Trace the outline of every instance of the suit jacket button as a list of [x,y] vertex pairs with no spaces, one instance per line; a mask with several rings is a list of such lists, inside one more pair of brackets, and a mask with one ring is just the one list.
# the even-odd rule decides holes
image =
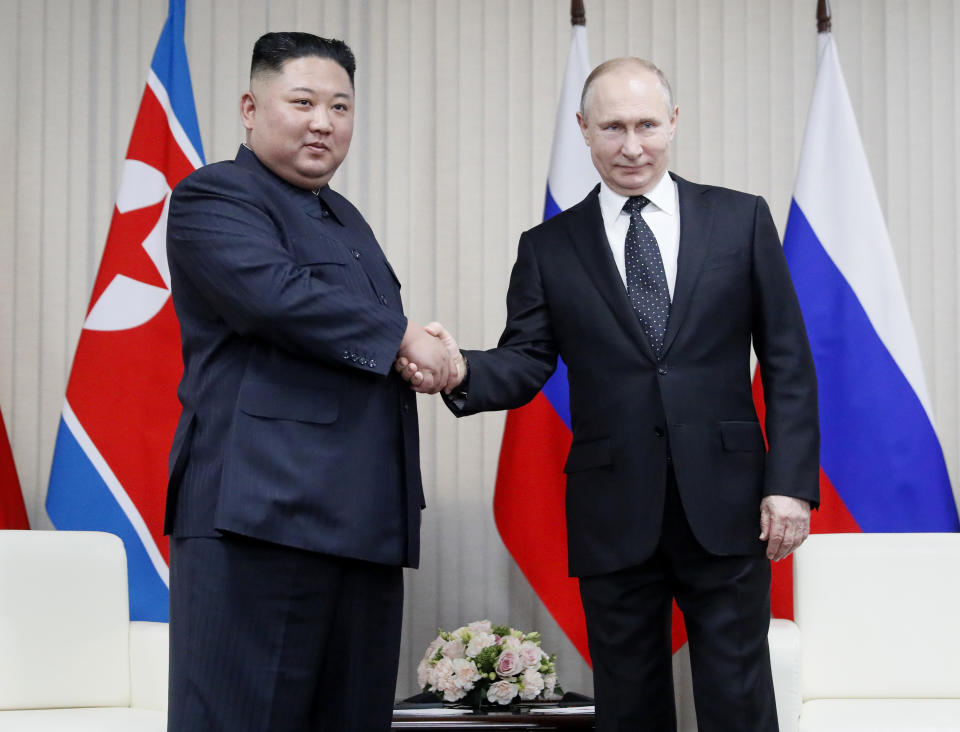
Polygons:
[[385,296],[381,294],[379,297],[380,300],[383,305],[386,305],[387,303],[386,297]]
[[362,365],[367,365],[367,360],[365,357],[361,357],[358,362]]
[[368,364],[370,368],[376,368],[376,364],[374,360],[372,359],[371,359]]
[[361,256],[361,252],[356,249],[352,249],[352,253],[355,258],[359,260]]
[[347,350],[346,349],[343,353],[343,358],[349,360],[350,356],[350,352]]
[[660,365],[657,370],[657,373],[662,376],[667,375],[668,371],[668,368],[664,365]]
[[664,435],[664,430],[660,427],[658,426],[654,428],[654,434],[655,434],[657,438],[662,438]]

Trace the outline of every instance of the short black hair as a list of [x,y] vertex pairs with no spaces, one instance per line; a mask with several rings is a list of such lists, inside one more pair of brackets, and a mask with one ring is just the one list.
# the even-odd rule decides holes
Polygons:
[[347,73],[353,87],[356,64],[354,54],[346,43],[340,40],[324,38],[304,32],[271,32],[263,35],[257,40],[254,46],[251,65],[251,78],[262,72],[279,73],[288,60],[304,57],[317,57],[331,59],[340,65]]

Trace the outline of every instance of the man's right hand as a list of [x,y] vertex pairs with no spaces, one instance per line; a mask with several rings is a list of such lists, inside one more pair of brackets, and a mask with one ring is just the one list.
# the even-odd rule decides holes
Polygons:
[[432,322],[424,328],[424,332],[442,346],[446,355],[448,370],[448,375],[445,381],[438,381],[431,377],[430,369],[423,369],[412,355],[404,353],[402,348],[395,362],[395,368],[405,380],[409,381],[414,390],[421,393],[435,393],[442,390],[448,394],[461,383],[466,374],[466,364],[456,341],[443,325],[437,322]]
[[[417,392],[432,394],[446,388],[450,374],[451,366],[448,350],[438,336],[409,320],[397,355],[396,368],[414,387]],[[410,376],[405,375],[410,365],[414,366]],[[399,365],[402,360],[406,364],[403,369]],[[416,377],[416,383],[412,380]]]

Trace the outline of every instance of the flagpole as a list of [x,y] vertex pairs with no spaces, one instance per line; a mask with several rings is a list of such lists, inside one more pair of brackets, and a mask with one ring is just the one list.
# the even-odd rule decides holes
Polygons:
[[583,0],[571,0],[571,25],[586,25],[585,9]]
[[828,0],[818,0],[817,13],[817,25],[818,33],[826,33],[831,32],[832,28],[831,19],[831,13]]

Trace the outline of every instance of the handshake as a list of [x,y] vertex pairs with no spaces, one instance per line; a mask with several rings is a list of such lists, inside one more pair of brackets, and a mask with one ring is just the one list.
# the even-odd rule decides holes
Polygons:
[[393,366],[405,381],[409,382],[415,392],[433,394],[443,391],[448,394],[460,384],[466,375],[466,365],[457,343],[441,323],[433,322],[424,327],[409,321]]

